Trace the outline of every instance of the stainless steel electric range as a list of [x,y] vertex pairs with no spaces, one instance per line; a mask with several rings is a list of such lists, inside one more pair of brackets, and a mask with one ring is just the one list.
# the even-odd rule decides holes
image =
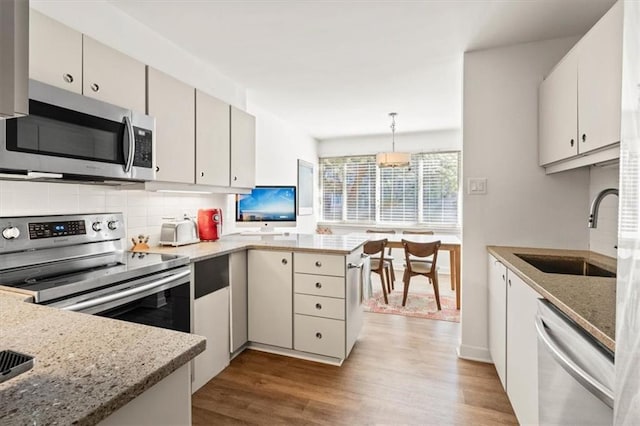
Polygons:
[[190,332],[191,327],[190,300],[190,271],[188,258],[182,256],[128,252],[123,249],[125,235],[123,215],[119,213],[37,216],[21,217],[0,217],[0,289],[17,291],[33,296],[35,303],[66,310],[87,313],[186,332]]

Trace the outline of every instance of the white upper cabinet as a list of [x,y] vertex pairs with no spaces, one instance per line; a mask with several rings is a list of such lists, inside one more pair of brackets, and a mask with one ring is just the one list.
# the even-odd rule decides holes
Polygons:
[[148,86],[148,96],[147,113],[156,118],[156,178],[160,181],[183,183],[194,183],[195,171],[195,90],[184,83],[148,66],[147,82]]
[[488,255],[488,272],[489,338],[489,345],[490,353],[503,388],[506,388],[506,334],[507,326],[506,322],[507,296],[507,268],[493,256]]
[[619,150],[615,149],[620,140],[622,57],[622,40],[623,2],[618,1],[591,29],[561,61],[540,85],[539,98],[539,165],[547,167],[547,173],[578,167],[609,160],[619,157]]
[[578,68],[578,97],[579,153],[585,153],[620,141],[620,129],[622,101],[622,50],[623,2],[617,2],[612,8],[593,28],[581,41]]
[[573,156],[577,154],[577,136],[578,120],[577,103],[578,99],[577,66],[577,52],[574,48],[562,61],[557,67],[540,85],[539,96],[540,137],[539,152],[539,164],[543,165],[552,163]]
[[83,95],[140,112],[145,112],[145,65],[138,61],[88,37],[83,35]]
[[77,93],[82,95],[82,34],[30,8],[29,53],[29,74],[30,78],[67,90]]
[[232,106],[231,109],[231,187],[244,188],[250,188],[255,186],[255,117],[239,109]]
[[98,42],[36,11],[30,10],[30,58],[29,72],[30,78],[67,90],[142,113],[145,109],[145,65],[128,56]]
[[202,184],[220,186],[230,186],[230,105],[218,99],[196,90],[196,184]]

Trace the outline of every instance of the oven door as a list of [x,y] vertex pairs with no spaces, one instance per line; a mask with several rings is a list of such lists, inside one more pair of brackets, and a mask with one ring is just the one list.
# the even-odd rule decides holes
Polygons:
[[101,290],[55,302],[47,305],[65,310],[85,313],[142,324],[170,329],[189,333],[191,329],[190,296],[190,268],[187,266],[169,271],[140,278],[136,280],[118,284]]
[[[0,125],[0,169],[26,171],[58,173],[115,179],[131,179],[135,160],[137,166],[152,172],[152,127],[145,129],[135,129],[131,111],[35,81],[30,80],[30,115],[24,117],[2,121]],[[136,159],[136,138],[149,145]]]

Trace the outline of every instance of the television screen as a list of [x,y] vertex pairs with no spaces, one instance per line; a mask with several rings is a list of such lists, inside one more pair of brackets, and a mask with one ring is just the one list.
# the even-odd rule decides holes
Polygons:
[[241,194],[237,195],[236,210],[236,222],[296,222],[296,186],[258,186],[253,188],[250,194]]

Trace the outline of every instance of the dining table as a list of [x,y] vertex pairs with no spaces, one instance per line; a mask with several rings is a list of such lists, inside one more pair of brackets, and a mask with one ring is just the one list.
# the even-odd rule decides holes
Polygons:
[[402,242],[403,239],[414,242],[425,243],[440,241],[441,245],[440,250],[450,251],[450,269],[451,287],[455,290],[456,300],[456,309],[460,310],[460,301],[461,285],[460,274],[461,252],[461,240],[457,235],[451,234],[406,234],[398,233],[394,234],[386,233],[368,233],[354,232],[347,235],[371,240],[387,239],[387,247],[403,249]]

